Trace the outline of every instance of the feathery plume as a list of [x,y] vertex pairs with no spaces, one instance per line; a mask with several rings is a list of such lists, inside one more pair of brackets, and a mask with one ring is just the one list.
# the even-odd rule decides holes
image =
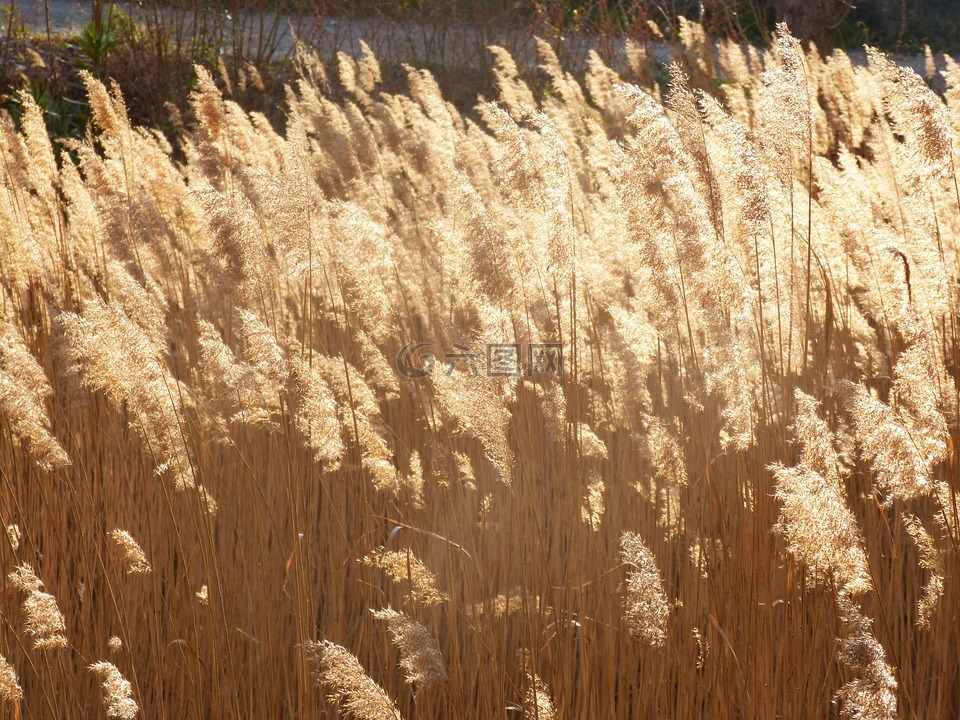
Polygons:
[[279,391],[275,381],[268,378],[257,368],[236,358],[233,352],[224,342],[214,325],[204,320],[198,320],[199,337],[197,341],[199,360],[197,368],[197,381],[202,385],[211,410],[224,415],[231,422],[241,422],[270,429],[276,425],[272,417],[279,411]]
[[401,485],[408,495],[409,501],[412,507],[420,509],[424,508],[424,499],[423,495],[424,487],[424,478],[422,465],[418,451],[414,450],[411,454],[409,462],[410,468],[409,473],[403,475],[401,479]]
[[796,439],[801,445],[800,464],[818,474],[841,489],[840,459],[833,442],[833,435],[827,423],[819,417],[817,410],[819,403],[812,397],[797,388],[794,393],[796,405],[793,433]]
[[21,530],[17,524],[11,524],[6,527],[7,538],[12,550],[15,552],[19,549],[21,536]]
[[927,581],[924,585],[921,599],[917,602],[918,612],[917,624],[923,628],[930,629],[930,621],[944,592],[945,572],[943,557],[933,538],[916,516],[903,514],[902,519],[904,527],[914,542],[920,555],[920,566],[930,573]]
[[654,647],[663,647],[667,637],[667,623],[669,615],[669,608],[661,577],[654,556],[637,533],[625,532],[620,536],[621,556],[624,563],[632,568],[627,578],[626,593],[624,600],[624,609],[627,628],[631,635]]
[[875,48],[867,47],[868,64],[870,71],[879,82],[885,108],[891,115],[895,131],[907,138],[904,150],[907,168],[913,175],[914,181],[919,182],[938,179],[950,172],[952,145],[949,114],[945,104],[916,73],[911,67],[899,67]]
[[600,474],[594,471],[591,475],[591,479],[587,486],[587,492],[583,499],[581,507],[581,518],[590,528],[594,533],[599,531],[605,510],[605,503],[604,499],[605,485]]
[[865,387],[841,380],[837,385],[854,422],[855,433],[865,459],[871,462],[877,484],[886,494],[886,502],[890,503],[894,499],[908,500],[929,493],[932,488],[929,467],[910,434],[900,421],[895,410],[875,397]]
[[929,468],[948,458],[949,432],[943,410],[945,406],[956,408],[956,389],[952,379],[941,362],[937,362],[937,354],[930,334],[915,311],[909,311],[899,326],[909,346],[901,353],[894,367],[893,392],[900,405],[898,415]]
[[109,93],[104,85],[86,70],[81,70],[80,77],[85,86],[89,104],[94,123],[108,138],[122,141],[124,134],[130,134],[130,125],[125,105],[120,94],[118,86],[114,83]]
[[58,183],[58,172],[52,144],[43,119],[43,112],[29,92],[20,89],[17,94],[17,99],[23,110],[21,121],[22,132],[26,149],[29,155],[30,163],[27,172],[32,176],[34,187],[47,203],[55,202],[54,193]]
[[213,240],[212,246],[213,254],[222,262],[223,289],[230,291],[240,302],[253,305],[270,295],[271,270],[274,266],[267,253],[267,241],[254,208],[249,198],[237,190],[220,192],[212,187],[196,191],[196,199],[202,208]]
[[407,683],[417,686],[416,693],[426,688],[433,687],[447,682],[447,673],[441,652],[436,642],[424,626],[415,620],[388,607],[379,611],[371,609],[371,613],[378,620],[385,621],[393,641],[401,651],[400,667],[404,670]]
[[349,438],[358,445],[361,452],[363,469],[376,489],[381,492],[390,492],[395,498],[401,494],[401,485],[394,459],[394,455],[386,438],[388,430],[381,416],[376,396],[366,383],[360,371],[342,358],[314,356],[313,366],[333,392],[338,405],[340,425],[346,430]]
[[528,109],[536,106],[535,98],[527,85],[519,76],[519,71],[512,55],[504,48],[492,45],[487,48],[494,58],[494,76],[498,92],[498,99],[514,117],[520,117]]
[[[682,448],[675,434],[666,424],[656,417],[644,414],[642,417],[646,432],[644,439],[643,451],[653,465],[655,478],[660,481],[660,499],[656,498],[655,492],[657,488],[651,486],[651,499],[660,506],[659,525],[665,528],[672,535],[676,535],[680,529],[681,516],[680,509],[680,495],[682,488],[686,486],[688,481],[687,467]],[[645,490],[642,486],[636,488],[643,494]]]
[[362,102],[369,102],[365,91],[359,85],[357,81],[357,62],[345,52],[341,51],[336,53],[338,75],[342,88]]
[[[716,72],[714,66],[714,43],[707,34],[703,25],[682,16],[678,17],[680,43],[683,48],[685,57],[703,79],[716,77]],[[656,24],[647,24],[656,35],[660,30],[654,31]]]
[[177,490],[196,488],[193,466],[183,430],[184,400],[190,394],[171,374],[163,360],[164,351],[149,334],[123,312],[98,300],[86,304],[82,314],[64,313],[59,317],[67,338],[66,351],[73,372],[77,373],[86,388],[104,393],[115,407],[125,407],[132,417],[131,422],[155,457],[162,460],[156,468],[157,475],[169,472]]
[[345,648],[330,641],[317,642],[311,641],[301,646],[308,660],[314,669],[318,683],[329,693],[330,700],[338,704],[342,713],[357,720],[403,720],[394,703],[380,686],[367,675],[358,659]]
[[283,351],[274,332],[253,312],[246,310],[240,310],[241,330],[245,345],[245,356],[258,371],[275,385],[277,394],[287,384],[289,368]]
[[210,73],[203,67],[195,64],[194,71],[197,77],[197,86],[195,91],[191,93],[190,100],[195,114],[203,128],[213,142],[218,142],[227,124],[224,109],[223,98]]
[[291,365],[291,375],[298,402],[295,413],[294,422],[306,445],[313,453],[314,459],[326,470],[336,471],[340,466],[345,452],[341,426],[338,416],[338,406],[332,390],[320,372],[310,367],[306,362],[295,360]]
[[355,202],[344,202],[331,205],[330,225],[336,241],[329,246],[339,277],[344,300],[361,321],[374,341],[386,340],[394,324],[395,306],[390,294],[390,275],[394,272],[389,240],[385,228],[373,218],[369,212]]
[[431,376],[440,408],[455,422],[460,431],[479,440],[487,457],[499,474],[500,481],[508,485],[512,482],[512,468],[514,455],[507,438],[511,414],[506,405],[506,397],[496,389],[494,384],[454,369],[450,374],[438,373]]
[[496,104],[491,102],[480,107],[483,118],[498,141],[494,161],[496,171],[496,179],[504,195],[513,201],[527,205],[535,205],[542,196],[540,185],[541,179],[536,166],[536,159],[523,132],[514,119],[504,110]]
[[410,551],[392,551],[382,547],[376,549],[363,559],[364,564],[384,571],[394,582],[399,583],[409,582],[411,591],[409,596],[427,607],[443,603],[449,598],[439,590],[436,576]]
[[541,598],[520,588],[515,588],[507,594],[501,593],[466,608],[466,615],[472,620],[478,620],[486,618],[497,621],[507,618],[515,613],[523,611],[538,615],[551,610]]
[[526,720],[556,720],[557,716],[556,710],[548,688],[537,674],[527,674],[528,684],[523,704],[523,715]]
[[19,703],[23,697],[23,693],[15,670],[11,664],[0,654],[0,698],[10,703]]
[[485,201],[466,176],[451,168],[451,173],[455,181],[451,187],[450,198],[453,224],[450,255],[456,259],[452,264],[455,270],[467,272],[469,278],[492,304],[502,303],[516,289],[518,281],[514,262],[510,252],[510,243],[504,241],[503,220],[497,216],[496,206]]
[[607,459],[608,453],[606,445],[589,426],[587,423],[579,422],[576,427],[576,433],[579,438],[581,454],[585,458],[590,458],[598,460]]
[[356,64],[356,77],[357,83],[366,93],[373,93],[377,84],[381,83],[381,69],[378,60],[369,46],[362,39],[359,40],[360,56]]
[[67,647],[67,640],[64,634],[66,629],[64,618],[53,595],[41,591],[43,584],[29,564],[17,566],[8,576],[9,581],[18,589],[27,594],[22,603],[24,630],[33,640],[35,650],[61,649]]
[[848,635],[840,643],[839,657],[842,663],[858,673],[857,677],[845,684],[836,694],[841,703],[841,717],[850,720],[893,720],[897,717],[896,682],[891,668],[886,662],[883,648],[872,633],[870,619],[863,615],[855,603],[841,591],[838,600],[841,621]]
[[39,467],[45,470],[53,470],[71,465],[70,460],[63,448],[50,431],[50,422],[44,406],[46,400],[53,392],[45,373],[28,349],[14,326],[0,319],[0,417],[6,418],[13,435],[25,443],[31,456]]
[[804,563],[819,580],[833,575],[851,596],[860,594],[872,588],[863,539],[853,514],[848,508],[839,486],[808,467],[802,466],[790,468],[781,465],[772,467],[776,485],[776,497],[783,503],[777,528],[787,540],[788,550]]
[[124,552],[124,557],[128,564],[128,574],[146,574],[152,571],[151,566],[143,550],[128,531],[118,529],[114,529],[109,534],[116,544]]
[[776,28],[776,37],[773,45],[774,67],[762,74],[764,85],[759,106],[765,133],[765,141],[770,144],[778,163],[774,169],[789,193],[792,189],[792,179],[796,160],[806,152],[811,124],[810,92],[804,64],[804,55],[798,41],[792,36],[785,23],[779,23]]
[[123,676],[115,665],[107,661],[100,661],[90,665],[88,669],[100,676],[104,695],[104,704],[107,717],[123,720],[133,720],[139,711],[139,706],[133,697],[131,683]]

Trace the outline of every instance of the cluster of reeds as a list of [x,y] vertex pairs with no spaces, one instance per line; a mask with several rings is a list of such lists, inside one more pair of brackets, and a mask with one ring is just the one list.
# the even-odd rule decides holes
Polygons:
[[340,55],[333,69],[302,51],[300,81],[288,88],[285,132],[228,100],[202,68],[192,100],[199,127],[172,139],[129,123],[120,93],[87,76],[93,128],[56,155],[36,106],[27,97],[22,131],[0,122],[0,521],[6,530],[0,549],[0,716],[73,718],[101,706],[108,717],[315,717],[324,709],[363,719],[404,717],[669,718],[951,717],[960,712],[956,463],[960,359],[960,202],[954,156],[960,125],[960,68],[944,58],[945,99],[876,52],[860,67],[843,54],[806,53],[783,27],[771,50],[704,45],[661,93],[636,45],[616,70],[593,54],[582,82],[565,71],[548,42],[537,45],[547,92],[531,90],[508,52],[493,47],[498,95],[464,116],[444,100],[430,72],[407,67],[408,93],[387,93],[374,54]]

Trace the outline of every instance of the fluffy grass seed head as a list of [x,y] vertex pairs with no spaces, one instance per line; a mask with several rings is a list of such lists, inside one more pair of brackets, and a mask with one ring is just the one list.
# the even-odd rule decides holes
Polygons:
[[652,553],[637,533],[625,532],[621,535],[621,556],[624,563],[632,568],[627,578],[624,609],[627,628],[631,635],[654,647],[662,647],[665,643],[667,635],[667,623],[669,616],[669,607],[660,573]]
[[21,537],[21,530],[17,524],[11,524],[6,527],[7,538],[12,550],[15,552],[19,549]]
[[371,610],[374,617],[387,623],[387,627],[393,641],[401,651],[400,667],[404,670],[407,683],[416,686],[417,693],[426,688],[433,687],[446,683],[448,678],[444,661],[438,645],[425,627],[415,620],[390,608],[379,610]]
[[426,606],[439,605],[448,599],[446,595],[439,590],[436,576],[410,551],[392,551],[382,547],[375,550],[363,559],[364,564],[384,571],[394,582],[401,583],[408,582],[411,590],[410,597]]
[[945,572],[943,557],[932,536],[916,516],[904,514],[902,518],[904,527],[916,546],[920,557],[920,566],[929,572],[928,581],[924,584],[921,599],[917,602],[918,614],[917,624],[922,628],[930,629],[930,621],[944,592]]
[[124,552],[124,557],[128,564],[128,574],[146,574],[152,571],[151,566],[144,552],[138,543],[135,541],[130,533],[124,530],[114,529],[109,534],[116,544]]
[[102,686],[104,693],[104,704],[107,717],[122,720],[133,720],[139,711],[139,707],[133,696],[131,683],[123,676],[115,665],[106,661],[100,661],[89,666],[89,670],[100,676]]
[[838,607],[842,624],[846,631],[846,637],[841,641],[838,655],[841,662],[857,673],[857,677],[845,684],[835,695],[841,701],[840,714],[846,720],[895,720],[897,716],[896,682],[892,669],[886,662],[884,649],[872,633],[870,618],[863,615],[856,603],[841,591],[838,597]]
[[872,395],[865,387],[846,381],[839,381],[838,386],[842,398],[853,419],[856,438],[860,446],[863,457],[871,463],[877,484],[886,494],[887,504],[894,499],[908,500],[928,494],[933,487],[927,462],[893,408]]
[[602,477],[599,473],[592,473],[581,507],[581,519],[595,533],[599,531],[605,510],[605,503],[604,498],[605,486]]
[[11,664],[0,654],[0,699],[10,703],[19,703],[23,697],[23,693],[15,670]]
[[523,715],[526,720],[555,720],[558,716],[548,688],[537,674],[528,674],[528,685],[523,704]]
[[809,568],[815,577],[822,579],[832,576],[853,596],[871,589],[870,575],[863,540],[854,515],[847,506],[839,487],[808,467],[802,466],[790,468],[774,465],[773,470],[776,486],[776,497],[783,503],[778,528],[787,541],[788,550]]
[[35,649],[40,650],[65,648],[67,644],[65,633],[65,621],[54,596],[41,590],[43,583],[37,576],[30,565],[23,564],[8,574],[8,580],[18,589],[27,594],[22,604],[24,630],[33,640]]
[[329,694],[329,699],[338,704],[342,715],[360,720],[403,720],[394,703],[380,686],[368,676],[358,659],[345,648],[330,641],[322,642],[307,642],[302,647],[310,664],[313,668],[318,682]]

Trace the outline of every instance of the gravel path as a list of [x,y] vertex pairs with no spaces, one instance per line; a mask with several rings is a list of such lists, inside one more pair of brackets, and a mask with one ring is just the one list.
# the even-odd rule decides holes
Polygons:
[[[83,2],[68,2],[61,0],[53,0],[47,4],[49,8],[50,29],[53,34],[65,34],[83,27],[91,18],[91,8],[89,3]],[[4,3],[13,6],[26,26],[33,32],[46,33],[46,14],[43,2],[34,1]]]
[[[351,20],[327,19],[317,37],[317,45],[323,55],[340,50],[353,54],[359,53],[359,41],[364,38],[380,59],[399,58],[415,62],[420,58],[441,59],[450,64],[474,65],[489,44],[501,45],[509,49],[521,64],[535,60],[535,52],[528,32],[521,28],[513,31],[482,33],[466,27],[450,28],[442,33],[414,23],[369,23]],[[63,35],[76,33],[92,20],[91,2],[73,2],[66,0],[29,0],[11,3],[30,32],[46,34],[49,14],[50,33]],[[282,56],[292,51],[293,43],[289,22],[282,18],[279,23],[274,54]],[[242,23],[248,30],[251,56],[256,56],[258,19],[231,16],[225,13],[218,21]],[[596,43],[587,38],[579,38],[566,48],[566,58],[578,65],[585,59],[587,50]],[[899,64],[911,67],[923,77],[925,59],[921,56],[901,56],[896,59]],[[672,54],[671,45],[657,42],[653,47],[653,57],[660,62],[668,62]],[[855,50],[850,56],[855,64],[865,64],[865,53]],[[129,10],[129,3],[117,3],[118,7]]]

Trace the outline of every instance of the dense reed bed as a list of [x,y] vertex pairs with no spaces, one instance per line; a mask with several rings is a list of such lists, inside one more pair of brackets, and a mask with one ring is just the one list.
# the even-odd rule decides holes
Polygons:
[[947,718],[960,714],[956,471],[960,209],[954,146],[960,127],[960,69],[947,61],[943,99],[915,74],[871,51],[868,67],[802,50],[784,28],[769,51],[709,45],[696,26],[686,25],[689,62],[661,93],[641,48],[631,45],[618,72],[593,55],[582,82],[565,73],[549,44],[538,45],[544,86],[530,90],[507,52],[494,48],[498,94],[464,117],[445,102],[429,72],[407,68],[409,93],[385,94],[373,56],[340,57],[332,68],[301,52],[301,80],[288,89],[285,132],[225,99],[202,68],[192,102],[198,127],[173,139],[129,125],[121,96],[89,76],[86,81],[94,122],[87,139],[55,152],[28,96],[21,132],[0,122],[0,520],[6,529],[0,548],[0,716],[22,718],[206,718],[351,716],[358,718]]

